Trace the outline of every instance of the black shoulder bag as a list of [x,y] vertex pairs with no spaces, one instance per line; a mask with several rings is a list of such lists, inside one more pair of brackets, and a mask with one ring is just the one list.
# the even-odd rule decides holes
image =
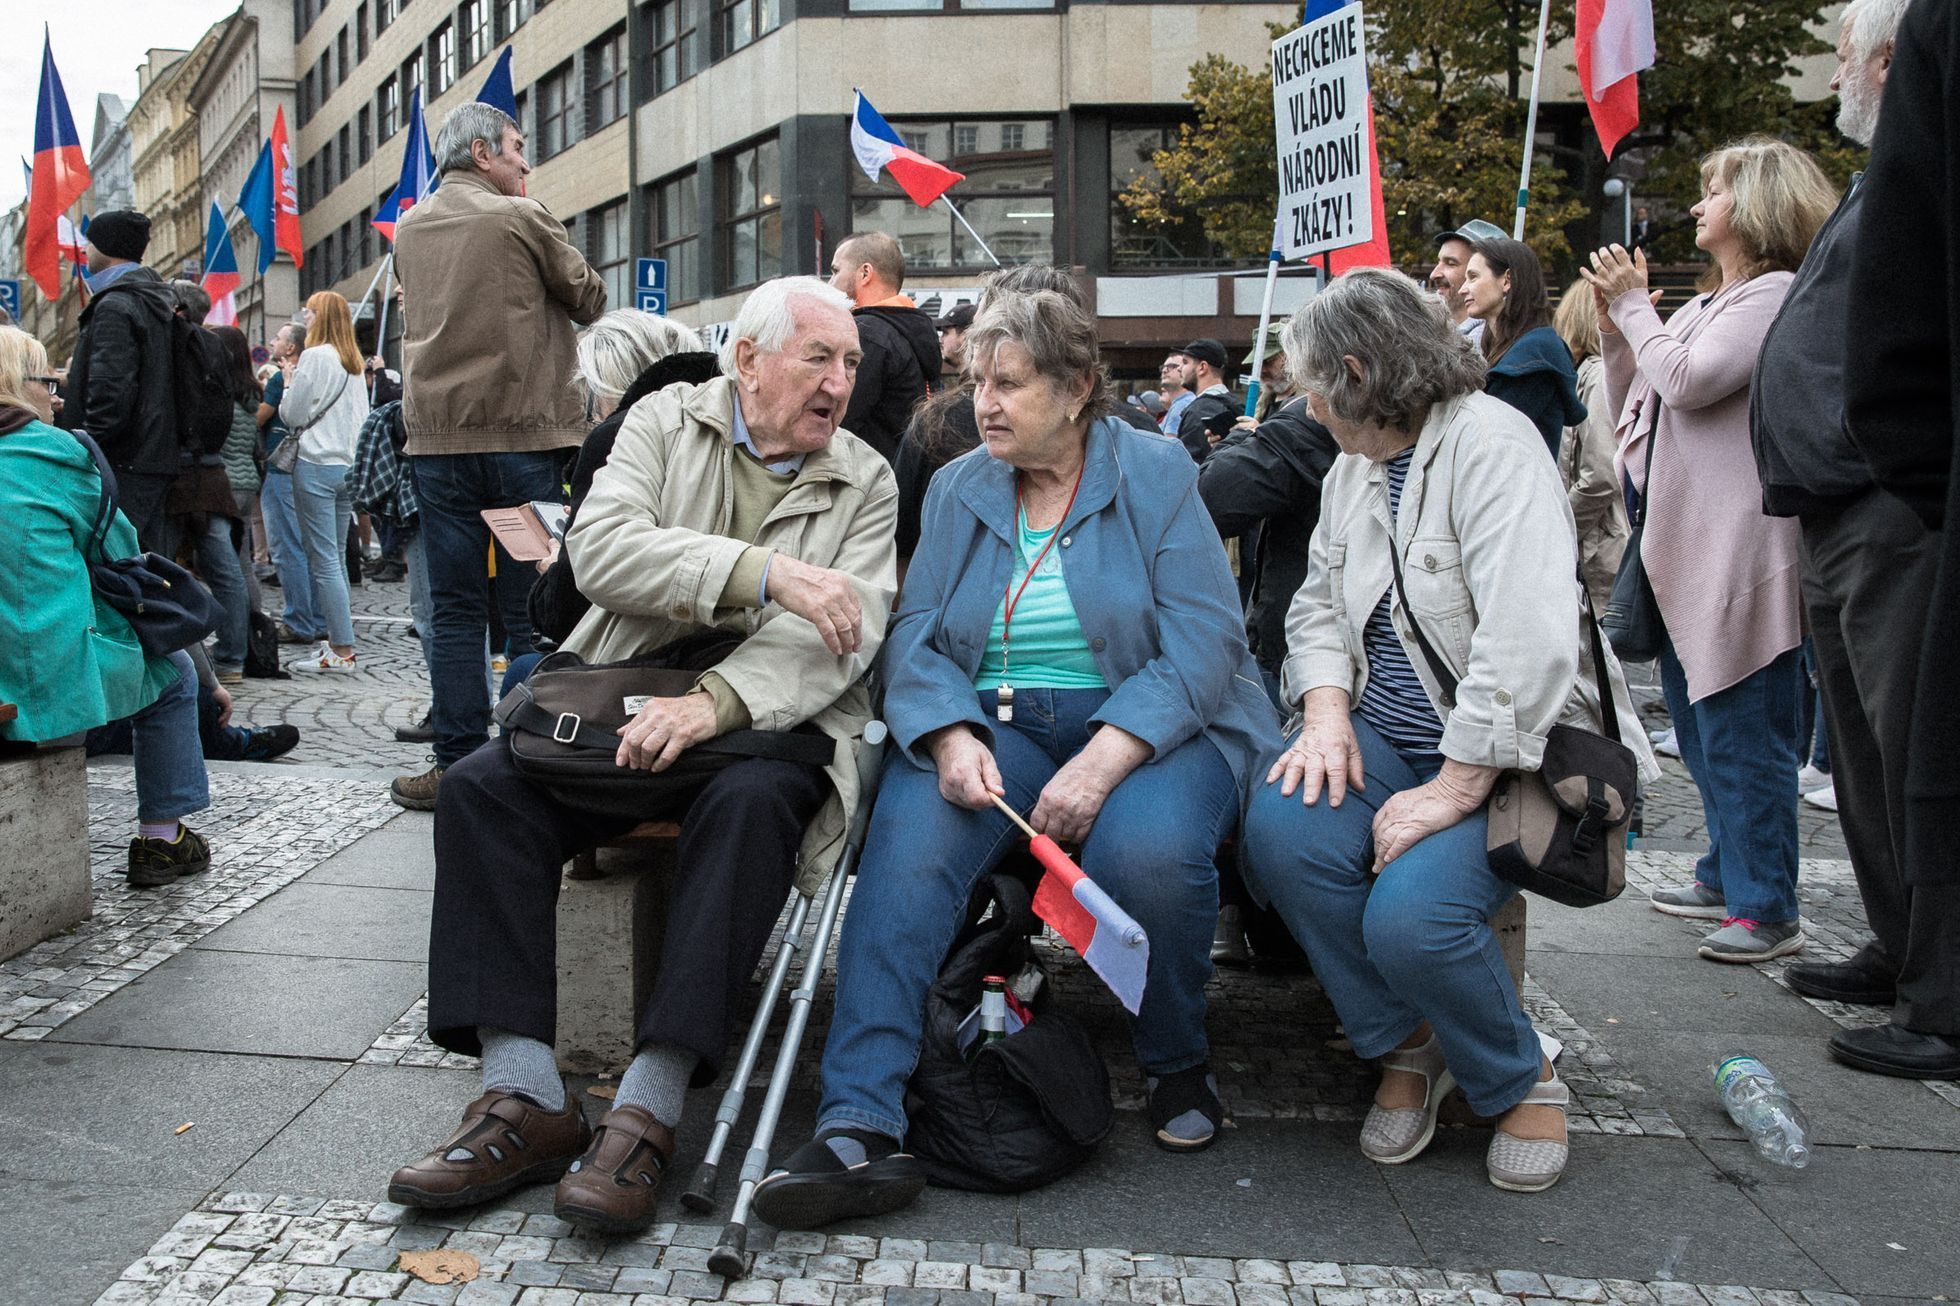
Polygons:
[[[1624,889],[1626,837],[1633,816],[1638,778],[1636,755],[1622,741],[1600,628],[1588,596],[1585,601],[1604,734],[1558,723],[1548,730],[1541,768],[1534,771],[1512,769],[1500,772],[1487,803],[1487,853],[1491,870],[1505,881],[1569,906],[1584,907],[1611,901]],[[1446,706],[1453,706],[1459,683],[1425,636],[1408,601],[1393,539],[1389,545],[1396,587],[1419,648],[1438,683]]]
[[151,552],[113,561],[105,556],[106,538],[118,507],[115,478],[98,444],[83,431],[71,433],[91,453],[102,485],[95,524],[84,553],[94,593],[128,620],[145,654],[160,656],[180,651],[203,640],[215,630],[222,612],[211,593],[190,572],[172,560]]
[[1666,638],[1662,618],[1642,561],[1641,549],[1647,506],[1652,490],[1652,466],[1658,419],[1663,406],[1658,394],[1652,395],[1653,414],[1648,426],[1643,489],[1632,509],[1627,545],[1600,624],[1622,661],[1645,662],[1657,659]]

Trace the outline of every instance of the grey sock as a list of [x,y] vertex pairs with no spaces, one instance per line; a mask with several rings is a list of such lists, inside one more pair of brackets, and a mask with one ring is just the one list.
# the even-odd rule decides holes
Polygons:
[[685,1093],[698,1060],[695,1052],[669,1045],[649,1045],[638,1052],[619,1083],[614,1105],[636,1105],[646,1110],[660,1123],[670,1128],[677,1128],[683,1115]]
[[542,1041],[492,1027],[480,1027],[478,1031],[482,1047],[482,1081],[485,1092],[495,1090],[520,1095],[533,1101],[547,1111],[556,1112],[565,1108],[566,1094],[552,1048]]

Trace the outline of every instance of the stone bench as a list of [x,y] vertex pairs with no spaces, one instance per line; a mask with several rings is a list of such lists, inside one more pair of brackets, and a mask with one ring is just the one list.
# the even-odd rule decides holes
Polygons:
[[[90,917],[92,898],[85,753],[81,747],[46,747],[0,742],[0,960],[4,960]],[[17,718],[16,705],[0,703],[0,725]]]
[[621,1071],[632,1055],[635,1028],[657,975],[680,826],[672,822],[649,822],[572,859],[562,885],[557,915],[558,1024],[557,1053],[560,1066],[571,1073],[594,1074]]

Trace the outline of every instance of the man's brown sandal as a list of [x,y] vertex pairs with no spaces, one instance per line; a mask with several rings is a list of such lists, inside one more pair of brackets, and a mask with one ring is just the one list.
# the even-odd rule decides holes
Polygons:
[[560,1219],[592,1231],[609,1234],[634,1233],[652,1224],[661,1177],[675,1150],[675,1133],[637,1105],[616,1106],[601,1120],[590,1146],[558,1183],[553,1213]]
[[433,1210],[469,1206],[495,1199],[522,1185],[559,1178],[586,1147],[592,1134],[574,1098],[559,1112],[550,1112],[523,1098],[493,1089],[466,1107],[461,1125],[448,1140],[420,1160],[396,1171],[388,1188],[389,1201]]

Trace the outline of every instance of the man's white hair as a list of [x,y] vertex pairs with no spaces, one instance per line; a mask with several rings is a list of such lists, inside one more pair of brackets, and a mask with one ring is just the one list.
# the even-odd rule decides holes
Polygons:
[[498,108],[481,102],[470,102],[459,106],[448,113],[432,147],[438,172],[470,168],[473,162],[471,147],[476,140],[483,140],[492,156],[502,155],[505,129],[518,127],[515,120]]
[[595,399],[618,400],[646,369],[672,353],[701,351],[700,337],[692,330],[668,318],[633,309],[616,309],[608,312],[579,334],[576,349],[576,378]]
[[1841,23],[1849,27],[1851,33],[1850,52],[1854,62],[1864,63],[1878,55],[1882,47],[1893,41],[1911,0],[1852,0],[1841,15]]
[[826,282],[810,275],[775,278],[756,287],[743,302],[732,329],[718,354],[723,374],[732,377],[736,375],[736,345],[741,340],[750,340],[761,354],[779,352],[788,344],[795,331],[793,302],[797,300],[809,300],[849,314],[853,306],[849,298]]

